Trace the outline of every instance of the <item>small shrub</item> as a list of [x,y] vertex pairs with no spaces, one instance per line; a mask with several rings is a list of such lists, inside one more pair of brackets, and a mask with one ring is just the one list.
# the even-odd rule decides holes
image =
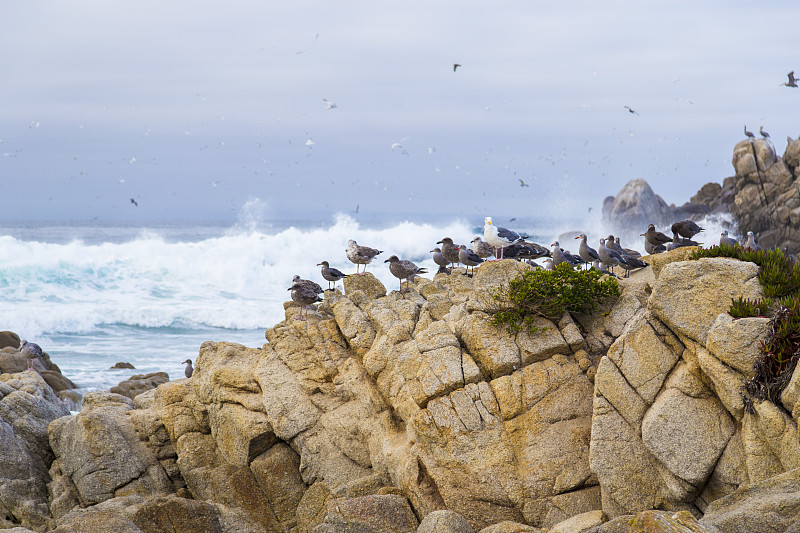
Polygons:
[[597,268],[586,271],[571,269],[568,264],[563,263],[552,270],[538,269],[525,272],[509,282],[508,287],[502,287],[495,292],[494,297],[506,303],[506,309],[495,314],[491,322],[496,325],[504,325],[511,334],[526,328],[531,334],[537,332],[533,322],[534,317],[542,317],[552,320],[559,320],[565,312],[576,313],[585,313],[593,311],[601,300],[611,296],[618,296],[620,292],[616,279],[605,277]]
[[762,317],[768,316],[769,312],[769,304],[763,300],[750,300],[739,297],[736,301],[732,299],[732,302],[729,314],[735,318]]

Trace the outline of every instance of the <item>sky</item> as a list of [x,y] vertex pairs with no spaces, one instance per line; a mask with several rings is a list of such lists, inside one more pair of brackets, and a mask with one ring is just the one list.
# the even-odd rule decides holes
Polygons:
[[230,220],[255,204],[270,218],[323,219],[335,213],[396,213],[405,216],[440,214],[462,216],[559,216],[601,208],[604,197],[615,194],[630,180],[644,178],[668,203],[683,204],[705,183],[732,176],[731,155],[746,126],[757,134],[762,124],[782,154],[787,136],[800,136],[800,89],[783,86],[791,69],[800,73],[800,45],[794,29],[800,10],[798,1],[482,1],[330,2],[308,1],[153,1],[43,0],[4,3],[0,31],[3,53],[0,89],[0,184],[4,200],[0,220]]

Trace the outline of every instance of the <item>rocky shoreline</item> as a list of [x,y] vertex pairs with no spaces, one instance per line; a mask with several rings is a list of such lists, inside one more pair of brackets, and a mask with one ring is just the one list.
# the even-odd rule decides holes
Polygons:
[[408,293],[389,292],[370,274],[345,278],[345,292],[332,291],[308,321],[294,320],[301,308],[287,301],[285,320],[266,331],[266,342],[261,349],[223,342],[205,342],[200,350],[193,377],[164,383],[133,398],[110,392],[87,393],[79,414],[73,415],[38,372],[24,370],[0,375],[3,446],[0,450],[0,526],[20,531],[255,531],[327,532],[352,531],[612,532],[622,531],[791,531],[800,507],[798,428],[800,377],[797,372],[778,405],[756,401],[749,412],[741,386],[751,374],[768,321],[760,318],[733,320],[727,313],[732,297],[757,298],[761,294],[756,265],[729,259],[685,260],[690,248],[650,257],[652,266],[621,282],[622,294],[591,315],[565,316],[555,323],[541,319],[542,334],[511,334],[490,324],[495,289],[529,266],[510,260],[485,264],[470,278],[455,273],[417,279]]

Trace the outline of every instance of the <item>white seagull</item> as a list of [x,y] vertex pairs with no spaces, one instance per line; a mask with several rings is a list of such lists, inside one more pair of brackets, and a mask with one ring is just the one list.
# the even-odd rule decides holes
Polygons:
[[492,223],[492,217],[485,217],[484,234],[484,238],[491,246],[495,247],[495,257],[499,257],[499,259],[503,259],[503,248],[519,241],[523,240],[528,237],[502,227],[496,226]]

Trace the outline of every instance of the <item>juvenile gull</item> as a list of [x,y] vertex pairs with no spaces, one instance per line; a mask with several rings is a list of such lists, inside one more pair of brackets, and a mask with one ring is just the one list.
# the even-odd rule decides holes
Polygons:
[[700,232],[704,231],[704,228],[699,227],[696,223],[690,220],[682,220],[684,221],[679,221],[672,224],[671,229],[673,233],[676,233],[683,237],[690,239]]
[[649,255],[652,255],[665,252],[667,247],[661,244],[657,245],[653,245],[649,240],[645,238],[644,243],[645,252]]
[[756,242],[753,231],[748,231],[747,235],[747,239],[745,244],[745,248],[752,251],[757,251],[761,249],[761,248]]
[[335,282],[339,281],[348,275],[343,273],[335,268],[331,268],[328,261],[323,261],[316,266],[322,266],[321,273],[324,279],[326,279],[329,283],[329,290],[331,290],[335,287],[330,287],[332,282],[335,286]]
[[680,237],[678,233],[674,233],[672,242],[667,244],[667,250],[671,250],[679,247],[690,246],[699,246],[703,244],[687,238]]
[[25,340],[21,340],[20,352],[24,353],[26,357],[28,369],[33,369],[33,362],[32,362],[34,358],[44,358],[44,354],[40,346],[34,343],[30,343]]
[[440,248],[437,247],[429,251],[433,253],[433,261],[439,266],[438,273],[449,273],[448,267],[449,263],[444,257]]
[[460,263],[459,256],[459,245],[455,244],[451,238],[447,237],[436,243],[442,245],[441,251],[444,258],[455,266],[455,263]]
[[183,364],[187,364],[184,371],[185,377],[190,378],[191,378],[193,374],[193,369],[192,362],[191,358],[186,360],[181,363]]
[[391,273],[400,280],[400,292],[403,293],[402,282],[403,278],[407,280],[406,286],[409,288],[409,283],[416,275],[420,274],[427,273],[427,269],[419,267],[412,262],[407,260],[400,260],[395,254],[384,262],[390,263],[389,268]]
[[587,236],[583,233],[574,238],[582,240],[580,242],[578,254],[586,263],[591,263],[595,261],[599,261],[599,256],[596,250],[587,245]]
[[737,239],[733,238],[734,237],[729,237],[728,230],[721,231],[721,235],[719,243],[720,246],[724,245],[731,246],[736,246],[739,244]]
[[535,259],[543,257],[551,257],[551,253],[549,249],[537,243],[522,240],[517,244],[522,246],[529,250],[527,257],[531,259]]
[[301,306],[301,312],[300,316],[295,318],[297,320],[307,320],[308,309],[313,303],[323,301],[318,295],[323,292],[319,285],[309,280],[300,279],[299,276],[295,276],[292,286],[286,290],[291,290],[291,296],[292,300]]
[[460,262],[464,264],[466,267],[464,275],[468,275],[469,267],[472,267],[472,275],[474,275],[474,267],[478,265],[484,261],[484,260],[471,250],[467,249],[466,245],[460,245],[458,254]]
[[527,238],[527,236],[521,235],[515,232],[502,227],[496,226],[492,223],[492,217],[485,217],[484,232],[484,238],[491,246],[495,247],[495,257],[497,258],[499,249],[499,259],[504,259],[503,249],[506,246]]
[[491,246],[486,242],[482,240],[480,236],[476,236],[471,242],[472,246],[472,251],[476,253],[481,258],[485,259],[493,255],[493,251]]
[[663,233],[656,231],[654,225],[650,224],[646,233],[640,234],[642,236],[654,246],[660,245],[664,245],[674,239],[670,238]]
[[[382,251],[365,246],[361,246],[356,243],[356,241],[352,239],[348,241],[348,247],[346,251],[347,257],[351,262],[355,263],[357,267],[357,271],[356,273],[361,275],[365,274],[367,264],[371,262],[374,257],[382,253]],[[364,265],[364,272],[360,273],[358,265],[362,264]]]

